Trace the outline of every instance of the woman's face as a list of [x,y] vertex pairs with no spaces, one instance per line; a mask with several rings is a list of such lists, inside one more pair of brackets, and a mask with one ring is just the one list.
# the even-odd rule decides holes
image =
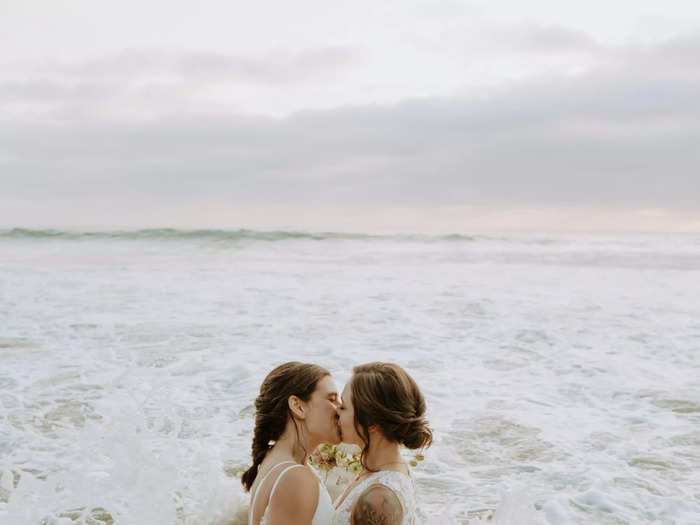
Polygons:
[[353,444],[363,447],[364,443],[355,428],[354,421],[354,407],[353,409],[350,381],[345,386],[341,396],[341,403],[339,411],[339,424],[342,443]]
[[338,397],[337,388],[333,380],[330,376],[326,376],[318,382],[316,388],[307,404],[308,410],[305,422],[313,443],[323,443],[336,444],[340,442],[339,430],[337,422],[338,418],[337,408],[338,406]]

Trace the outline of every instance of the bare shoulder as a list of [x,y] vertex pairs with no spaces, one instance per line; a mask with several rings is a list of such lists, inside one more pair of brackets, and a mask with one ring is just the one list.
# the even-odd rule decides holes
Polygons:
[[379,484],[373,484],[364,490],[354,503],[351,515],[351,525],[400,525],[403,519],[403,511],[401,503],[395,492],[387,486]]
[[316,511],[319,493],[319,479],[308,467],[304,466],[297,468],[293,468],[287,471],[279,481],[273,497],[269,503],[269,516],[268,523],[272,525],[276,523],[310,523]]
[[288,470],[280,481],[280,483],[293,484],[289,482],[305,484],[305,486],[318,485],[319,479],[313,472],[309,466],[305,465],[300,465],[296,468],[293,468]]

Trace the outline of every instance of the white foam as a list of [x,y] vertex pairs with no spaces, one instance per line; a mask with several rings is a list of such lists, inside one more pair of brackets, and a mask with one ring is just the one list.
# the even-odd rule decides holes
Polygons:
[[0,524],[37,525],[42,519],[75,523],[110,515],[117,524],[244,524],[247,498],[236,476],[249,462],[252,421],[250,408],[262,378],[273,366],[289,359],[315,361],[331,368],[340,388],[355,364],[377,359],[398,361],[410,371],[425,392],[437,440],[415,472],[422,511],[428,523],[533,523],[700,522],[699,432],[700,394],[697,346],[700,341],[700,245],[694,237],[594,238],[407,242],[390,240],[319,242],[308,240],[226,247],[181,241],[162,244],[140,241],[22,242],[2,239],[0,326]]

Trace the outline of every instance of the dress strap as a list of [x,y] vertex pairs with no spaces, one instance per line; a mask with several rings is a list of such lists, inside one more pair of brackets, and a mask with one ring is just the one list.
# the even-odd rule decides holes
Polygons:
[[279,482],[286,472],[296,467],[302,467],[305,465],[298,464],[294,464],[283,469],[282,471],[277,477],[270,492],[270,494],[268,500],[268,505],[274,495],[276,489]]
[[[284,464],[291,463],[297,464],[291,461],[285,461],[276,464],[269,469],[256,488],[254,496],[251,504],[249,510],[249,523],[252,523],[252,519],[255,506],[259,492],[259,490],[263,485],[266,480],[275,470],[279,466]],[[267,502],[271,499],[272,493],[277,484],[281,475],[276,480]],[[288,469],[293,467],[288,467],[282,471],[283,473]]]

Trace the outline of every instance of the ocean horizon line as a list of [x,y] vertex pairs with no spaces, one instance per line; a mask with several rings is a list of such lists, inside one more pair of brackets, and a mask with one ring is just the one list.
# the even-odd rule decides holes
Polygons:
[[492,232],[484,233],[444,232],[440,233],[408,232],[375,233],[356,231],[332,231],[296,229],[212,228],[187,228],[165,227],[130,228],[33,228],[17,226],[9,228],[0,228],[0,240],[63,240],[70,241],[93,240],[125,240],[182,241],[186,240],[220,242],[249,241],[277,242],[282,241],[383,241],[406,242],[463,242],[524,240],[541,244],[548,244],[583,236],[633,237],[698,236],[698,233],[686,232],[559,232],[553,231],[529,232]]
[[13,228],[0,228],[0,239],[35,239],[80,240],[96,239],[151,240],[241,240],[276,241],[291,240],[312,240],[316,241],[333,240],[407,240],[421,241],[432,240],[472,241],[480,239],[485,240],[492,237],[486,235],[455,233],[430,234],[417,232],[413,233],[382,233],[327,231],[318,231],[298,229],[209,228],[181,228],[169,227],[147,228],[110,228],[100,229],[11,227]]

